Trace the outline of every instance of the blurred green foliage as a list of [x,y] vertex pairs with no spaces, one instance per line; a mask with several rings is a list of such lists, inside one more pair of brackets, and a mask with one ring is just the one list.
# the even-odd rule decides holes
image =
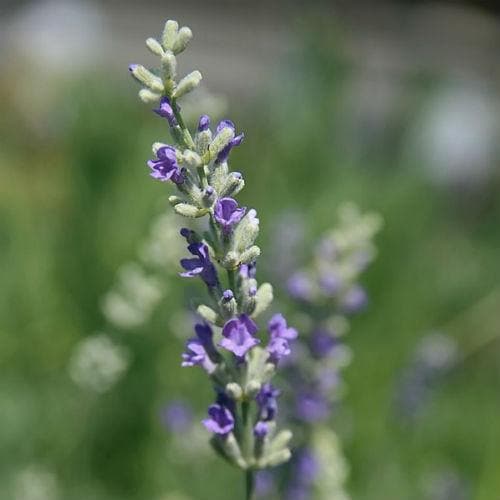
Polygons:
[[[131,369],[113,390],[101,396],[86,393],[71,382],[66,367],[77,340],[106,327],[98,306],[100,298],[112,284],[119,266],[136,255],[137,243],[147,234],[152,217],[166,208],[166,187],[149,179],[144,166],[153,141],[165,137],[166,127],[137,101],[134,86],[123,73],[113,85],[96,75],[64,87],[37,134],[18,117],[3,88],[6,105],[0,128],[4,144],[0,156],[0,463],[0,499],[13,499],[9,486],[18,470],[37,463],[57,473],[62,499],[129,500],[157,499],[174,490],[194,499],[235,499],[243,485],[238,473],[217,460],[200,459],[181,465],[167,458],[170,439],[160,422],[159,411],[170,397],[187,397],[201,414],[212,398],[206,379],[196,370],[180,370],[179,361],[182,345],[169,326],[174,315],[197,292],[175,277],[171,286],[175,288],[142,331],[113,334],[134,353]],[[337,43],[326,35],[306,40],[303,52],[281,76],[281,86],[250,106],[230,104],[230,115],[246,135],[245,145],[233,153],[232,168],[244,172],[247,186],[240,201],[258,209],[262,225],[261,248],[272,239],[270,222],[285,209],[297,210],[306,217],[310,241],[333,223],[336,207],[348,199],[384,215],[385,227],[378,239],[380,255],[365,279],[372,300],[370,310],[355,320],[348,341],[356,356],[347,373],[348,395],[331,425],[339,430],[352,471],[349,487],[355,500],[421,499],[423,484],[432,472],[448,467],[459,472],[477,500],[496,500],[500,486],[500,452],[496,445],[500,436],[500,348],[495,342],[469,356],[444,382],[422,417],[410,428],[397,421],[393,409],[394,387],[420,336],[431,328],[443,328],[466,347],[500,326],[497,301],[485,310],[470,309],[499,285],[500,202],[498,178],[479,194],[434,188],[422,173],[401,160],[401,136],[412,112],[424,98],[430,81],[418,75],[408,83],[413,99],[389,129],[380,149],[362,151],[354,158],[344,152],[340,139],[346,117],[337,111],[354,70],[331,50]]]

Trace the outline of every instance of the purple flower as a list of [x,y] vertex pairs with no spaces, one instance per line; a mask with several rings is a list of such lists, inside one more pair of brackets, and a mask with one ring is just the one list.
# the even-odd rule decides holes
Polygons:
[[318,358],[324,358],[330,355],[335,347],[338,345],[338,341],[336,337],[329,331],[325,329],[318,329],[313,332],[311,337],[310,346],[311,350],[314,356]]
[[197,365],[201,366],[210,374],[214,372],[216,365],[210,358],[203,344],[199,338],[191,338],[186,343],[186,351],[182,355],[183,360],[181,366],[184,367],[191,367]]
[[176,154],[176,150],[170,146],[162,146],[156,153],[157,159],[147,161],[149,167],[152,171],[150,175],[154,178],[164,182],[170,180],[177,184],[181,184],[183,181],[183,175],[177,163]]
[[256,276],[256,263],[254,262],[252,263],[246,264],[242,264],[240,267],[239,273],[242,278],[249,279],[254,279]]
[[233,430],[234,426],[234,418],[229,409],[219,404],[214,404],[209,407],[208,412],[209,418],[202,421],[203,425],[210,431],[216,434],[222,435],[226,435]]
[[278,406],[277,405],[277,398],[280,394],[279,390],[274,388],[270,383],[265,383],[261,388],[259,392],[256,397],[256,400],[259,407],[259,416],[260,420],[265,421],[269,421],[274,419],[277,413]]
[[184,432],[191,425],[193,418],[192,410],[187,404],[181,401],[173,401],[167,405],[162,412],[162,421],[172,433]]
[[237,202],[233,198],[227,197],[218,200],[215,206],[214,215],[216,220],[220,225],[224,233],[228,234],[232,229],[242,218],[246,211],[246,207],[239,208]]
[[268,324],[268,329],[271,339],[276,338],[281,338],[285,339],[290,340],[297,338],[298,334],[297,329],[287,326],[287,323],[283,315],[278,313],[273,316],[270,320]]
[[236,318],[227,321],[223,328],[222,332],[223,338],[219,345],[224,348],[232,352],[238,357],[242,357],[253,347],[260,342],[254,336],[258,329],[256,324],[247,315],[243,314]]
[[354,285],[348,290],[342,299],[341,303],[341,307],[345,314],[354,314],[363,310],[366,306],[368,302],[368,298],[364,288],[359,285]]
[[288,327],[285,318],[280,314],[275,314],[268,323],[268,329],[270,336],[270,341],[267,347],[267,350],[270,354],[270,360],[275,363],[279,361],[284,357],[289,355],[291,351],[288,340],[294,339],[298,336],[296,329]]
[[324,293],[329,296],[334,296],[338,293],[342,286],[342,281],[336,273],[332,271],[323,271],[319,279],[319,285]]
[[295,408],[298,418],[306,422],[316,422],[324,420],[330,415],[330,406],[324,397],[316,392],[309,390],[311,391],[303,391],[299,393],[296,399]]
[[183,259],[180,260],[181,266],[187,271],[179,274],[185,277],[194,277],[199,275],[209,287],[214,287],[218,285],[218,281],[216,269],[210,259],[208,248],[204,243],[192,243],[188,245],[188,249],[191,254],[196,256],[195,258]]
[[306,301],[310,301],[313,297],[313,285],[311,280],[307,273],[303,272],[297,272],[291,276],[286,285],[288,292],[292,297],[298,300]]
[[[234,137],[219,153],[216,160],[219,163],[226,161],[232,148],[236,146],[240,145],[244,137],[244,133]],[[218,133],[225,128],[228,127],[235,131],[235,127],[233,122],[229,120],[223,120],[217,125],[216,133]]]
[[258,421],[254,427],[253,432],[255,437],[262,439],[267,435],[269,431],[269,427],[267,423],[262,421]]
[[275,364],[279,362],[283,358],[287,356],[291,353],[291,350],[287,339],[280,337],[271,338],[271,339],[266,349],[269,354],[269,360]]
[[295,465],[297,474],[296,475],[297,479],[303,484],[310,484],[314,483],[319,471],[319,467],[318,460],[310,450],[304,447],[296,456],[296,461]]
[[208,115],[202,115],[199,120],[198,125],[198,132],[206,131],[209,127],[210,123],[210,119]]
[[167,119],[168,123],[172,127],[176,126],[177,124],[174,113],[169,100],[167,97],[161,97],[160,104],[159,108],[152,110],[160,116]]
[[195,331],[198,339],[202,345],[210,359],[215,363],[220,362],[220,355],[217,351],[213,343],[213,332],[209,324],[205,323],[199,323],[195,325]]

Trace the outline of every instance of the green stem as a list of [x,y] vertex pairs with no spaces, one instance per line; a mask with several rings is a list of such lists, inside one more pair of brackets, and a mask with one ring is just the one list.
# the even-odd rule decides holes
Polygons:
[[233,270],[229,270],[228,268],[227,272],[229,288],[236,294],[235,274],[235,271]]
[[246,471],[245,472],[246,496],[246,500],[253,500],[254,496],[253,494],[254,492],[254,471],[250,469]]
[[190,148],[194,148],[194,142],[188,128],[187,128],[181,115],[179,106],[177,104],[176,99],[172,97],[171,102],[172,109],[176,120],[179,126],[183,132],[183,139],[186,146]]

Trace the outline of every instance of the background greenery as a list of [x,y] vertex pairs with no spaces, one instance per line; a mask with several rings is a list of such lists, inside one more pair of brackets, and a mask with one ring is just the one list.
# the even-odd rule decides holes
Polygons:
[[[232,168],[243,172],[247,183],[240,201],[258,209],[263,230],[260,241],[265,254],[272,237],[272,221],[287,209],[298,211],[307,222],[306,246],[333,223],[336,206],[349,199],[384,216],[385,227],[377,239],[380,255],[364,280],[372,300],[368,311],[355,320],[348,341],[356,355],[346,374],[349,393],[331,424],[339,430],[351,468],[349,488],[354,499],[421,499],[430,476],[450,469],[458,474],[470,493],[466,498],[496,500],[500,489],[500,370],[498,342],[474,347],[500,329],[498,283],[499,273],[500,213],[498,168],[481,186],[433,184],[417,160],[405,152],[405,134],[411,129],[413,116],[443,83],[439,74],[415,74],[405,84],[404,103],[375,142],[359,141],[354,154],[344,144],[349,115],[342,101],[356,74],[349,61],[339,56],[338,41],[326,27],[312,31],[304,29],[302,44],[280,71],[279,82],[267,94],[244,105],[230,98],[229,115],[247,135],[244,145],[233,153]],[[0,97],[2,104],[0,166],[0,478],[0,499],[14,499],[9,486],[21,469],[36,463],[57,474],[61,499],[129,500],[159,499],[173,491],[195,499],[235,499],[243,485],[241,476],[220,461],[203,456],[178,463],[168,451],[173,438],[162,425],[158,414],[169,399],[186,396],[201,415],[212,396],[202,373],[178,367],[183,344],[171,329],[173,315],[188,302],[193,290],[174,275],[171,292],[145,327],[134,333],[114,332],[114,338],[131,349],[134,359],[128,372],[112,390],[100,396],[85,392],[70,380],[67,368],[73,347],[82,338],[106,327],[98,302],[114,282],[119,265],[135,257],[138,243],[147,235],[152,217],[164,210],[168,187],[151,181],[144,167],[152,141],[164,137],[166,127],[135,99],[136,86],[123,74],[93,74],[76,81],[57,83],[57,98],[35,133],[15,108],[10,82],[2,82]],[[399,421],[394,412],[394,390],[421,336],[433,328],[452,334],[469,355],[441,384],[422,416],[412,425]]]

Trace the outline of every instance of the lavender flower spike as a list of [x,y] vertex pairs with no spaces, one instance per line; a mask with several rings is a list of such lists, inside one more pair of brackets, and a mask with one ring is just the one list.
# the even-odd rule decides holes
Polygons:
[[[256,470],[278,465],[289,460],[291,453],[288,445],[292,432],[278,429],[274,419],[277,412],[277,391],[269,383],[276,372],[278,360],[289,353],[289,340],[297,337],[297,332],[288,326],[282,316],[275,316],[270,325],[270,336],[267,348],[260,347],[256,318],[272,304],[273,288],[269,283],[257,284],[255,262],[262,250],[255,244],[259,231],[259,220],[255,209],[240,207],[235,197],[245,186],[242,174],[231,171],[228,162],[230,150],[242,142],[243,134],[236,135],[234,123],[229,120],[222,120],[212,133],[209,116],[202,114],[195,130],[191,131],[184,123],[178,101],[187,93],[193,91],[201,81],[201,74],[196,70],[177,82],[177,57],[185,48],[192,35],[188,27],[179,27],[177,22],[168,20],[159,41],[149,38],[147,44],[151,51],[161,58],[158,69],[150,71],[143,66],[133,65],[129,71],[143,86],[138,95],[145,103],[160,102],[154,112],[168,120],[173,145],[156,144],[152,147],[157,157],[148,162],[153,177],[161,181],[172,181],[177,192],[167,199],[177,214],[187,218],[209,218],[202,232],[184,227],[180,234],[186,239],[191,256],[180,261],[183,270],[181,276],[189,278],[200,277],[207,286],[207,301],[198,301],[197,313],[203,320],[195,325],[196,336],[188,340],[182,358],[182,367],[202,366],[217,395],[203,424],[212,433],[211,442],[215,451],[231,463],[244,470],[247,478],[251,478]],[[221,340],[214,345],[214,336]]]

